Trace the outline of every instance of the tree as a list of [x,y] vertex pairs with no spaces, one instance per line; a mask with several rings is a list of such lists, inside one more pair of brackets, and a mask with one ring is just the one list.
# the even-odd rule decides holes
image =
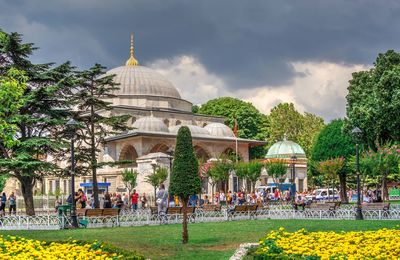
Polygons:
[[[334,189],[334,183],[337,176],[341,169],[344,167],[345,163],[345,159],[342,157],[337,157],[339,158],[334,158],[319,162],[315,165],[316,170],[321,174],[322,174],[327,181],[328,185],[328,199],[329,197],[329,190],[330,186]],[[331,185],[330,185],[328,184],[331,183]]]
[[277,160],[271,161],[272,160],[265,162],[265,167],[267,171],[268,176],[271,176],[273,179],[275,183],[280,183],[280,179],[287,173],[287,163],[283,160]]
[[[233,129],[235,124],[235,120],[237,120],[238,126],[238,137],[242,138],[260,140],[265,141],[268,135],[267,128],[268,124],[268,120],[267,116],[261,113],[250,103],[235,98],[227,97],[223,97],[211,100],[201,106],[197,113],[218,116],[223,116],[225,119],[225,124]],[[263,147],[254,147],[250,149],[250,158],[261,158],[265,155],[265,151]]]
[[154,189],[154,196],[156,199],[156,193],[157,187],[161,184],[165,182],[168,176],[168,169],[163,167],[156,167],[151,175],[148,175],[144,181],[152,185]]
[[261,175],[261,171],[264,166],[261,162],[255,161],[251,162],[241,162],[235,165],[235,171],[237,176],[241,178],[246,179],[251,185],[251,191],[255,191],[255,185],[257,181],[260,177]]
[[347,101],[347,115],[348,121],[346,124],[347,128],[351,129],[356,126],[360,128],[363,132],[362,138],[364,144],[376,150],[376,144],[383,144],[393,141],[400,141],[400,119],[398,111],[400,111],[400,53],[390,50],[383,54],[379,54],[372,69],[353,73],[352,78],[349,82]]
[[[220,182],[222,181],[226,181],[229,177],[230,170],[231,171],[234,167],[232,161],[225,156],[222,156],[212,163],[211,167],[208,169],[207,174],[208,180],[212,187],[212,194],[214,194],[215,190],[215,185]],[[214,203],[214,196],[212,196],[212,203]]]
[[133,171],[132,169],[124,169],[122,173],[122,180],[126,187],[128,191],[128,195],[129,199],[131,195],[131,191],[137,186],[137,175],[138,175],[137,171]]
[[310,155],[311,149],[316,137],[324,125],[324,122],[322,118],[307,112],[303,115],[296,110],[293,103],[280,103],[272,109],[268,118],[270,123],[268,132],[270,133],[268,141],[271,145],[281,139],[286,135],[288,139],[297,143],[303,148],[308,158]]
[[6,148],[10,147],[15,144],[16,140],[14,136],[15,136],[17,130],[17,126],[15,122],[17,118],[19,109],[23,106],[23,101],[22,97],[24,93],[26,88],[25,84],[26,82],[26,78],[22,72],[12,68],[8,70],[4,76],[0,74],[0,138],[5,146]]
[[[348,203],[347,192],[347,179],[348,173],[352,171],[352,169],[349,165],[349,160],[355,153],[355,146],[351,136],[344,128],[344,120],[340,119],[336,119],[331,122],[323,128],[317,137],[311,153],[311,160],[310,166],[318,162],[323,161],[334,158],[341,157],[345,158],[345,166],[338,173],[340,185],[340,196],[343,203]],[[319,172],[310,171],[314,176]]]
[[173,171],[171,176],[170,189],[171,194],[179,196],[183,203],[183,222],[182,243],[185,244],[188,242],[187,217],[187,207],[190,195],[201,193],[201,182],[199,174],[198,164],[193,147],[191,134],[189,128],[184,126],[179,129],[176,141],[176,145],[174,157]]
[[105,164],[99,165],[97,161],[97,155],[100,145],[104,143],[105,137],[116,134],[129,129],[126,123],[130,116],[128,115],[108,115],[104,112],[112,109],[112,102],[105,101],[115,97],[113,92],[119,89],[116,83],[113,82],[114,75],[105,75],[105,68],[99,64],[95,64],[92,68],[78,73],[78,91],[74,94],[74,98],[77,104],[78,110],[75,117],[80,123],[82,127],[78,131],[77,139],[83,143],[78,147],[82,153],[81,162],[88,165],[92,173],[93,187],[94,207],[99,208],[97,173],[97,169]]
[[388,143],[383,146],[377,145],[377,152],[372,149],[366,151],[366,158],[369,162],[368,166],[371,167],[374,175],[379,175],[381,178],[381,184],[382,200],[389,199],[388,191],[387,186],[387,178],[390,173],[399,173],[400,151],[400,147],[396,145],[391,145]]
[[[19,107],[13,120],[14,125],[17,126],[13,141],[6,144],[4,139],[0,140],[0,174],[15,177],[21,184],[21,189],[24,200],[27,215],[34,215],[33,188],[36,182],[46,175],[66,174],[56,163],[57,159],[61,160],[65,154],[65,149],[68,145],[63,138],[64,127],[71,110],[71,103],[68,97],[71,97],[75,76],[69,62],[53,68],[50,64],[33,64],[27,59],[35,49],[31,43],[22,43],[21,35],[17,33],[8,34],[0,31],[0,76],[6,77],[12,68],[22,72],[26,78],[25,88],[21,97],[22,106]],[[55,159],[47,162],[46,156]]]

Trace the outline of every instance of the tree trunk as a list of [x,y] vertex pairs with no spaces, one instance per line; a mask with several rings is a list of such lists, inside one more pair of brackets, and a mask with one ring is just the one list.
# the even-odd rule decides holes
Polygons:
[[183,198],[183,217],[182,228],[183,226],[182,235],[182,242],[183,244],[187,244],[188,242],[189,237],[188,237],[187,220],[187,210],[188,198]]
[[[154,196],[155,194],[154,199],[154,205],[157,206],[156,202],[157,200],[157,190],[156,192],[157,187],[155,186],[154,186]],[[167,202],[168,204],[169,206],[169,201]]]
[[211,201],[213,205],[214,203],[214,189],[215,183],[212,184],[212,187],[211,198],[212,196]]
[[381,190],[382,201],[385,202],[385,200],[388,200],[389,194],[388,195],[387,179],[387,175],[385,172],[382,176],[382,192]]
[[341,203],[348,203],[347,190],[346,183],[347,185],[346,177],[347,176],[343,174],[339,174],[340,189],[340,193]]
[[22,193],[24,200],[26,212],[26,214],[30,216],[34,216],[35,214],[34,204],[33,197],[33,185],[34,181],[32,178],[28,177],[24,177],[21,179],[19,179],[21,184]]
[[100,207],[99,202],[98,191],[97,172],[97,162],[96,155],[95,136],[94,116],[94,108],[92,104],[91,109],[91,154],[92,180],[93,190],[94,208],[98,208]]

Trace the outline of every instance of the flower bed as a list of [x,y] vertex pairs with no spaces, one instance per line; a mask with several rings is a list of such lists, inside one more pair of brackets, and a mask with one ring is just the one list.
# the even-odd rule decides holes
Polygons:
[[111,246],[107,246],[97,242],[89,243],[74,240],[70,240],[66,242],[51,242],[49,243],[42,241],[13,236],[4,236],[0,235],[0,259],[74,259],[78,260],[89,259],[105,259],[109,260],[120,259],[145,259],[141,256],[115,248]]
[[316,259],[398,259],[400,255],[400,229],[383,229],[375,231],[362,231],[342,232],[338,233],[334,232],[308,232],[303,229],[296,232],[286,232],[283,227],[278,230],[269,232],[265,237],[260,240],[259,246],[254,254],[254,259],[308,259],[306,260]]

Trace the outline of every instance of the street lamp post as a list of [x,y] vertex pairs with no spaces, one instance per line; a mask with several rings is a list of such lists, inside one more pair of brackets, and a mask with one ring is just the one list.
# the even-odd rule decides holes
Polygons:
[[361,129],[357,127],[355,127],[352,131],[356,144],[356,163],[357,183],[357,205],[356,216],[356,220],[363,220],[363,217],[361,205],[361,192],[360,173],[359,154],[359,139],[362,133]]
[[70,135],[71,141],[71,171],[70,169],[71,177],[71,197],[72,201],[71,210],[71,215],[72,225],[73,227],[78,228],[77,216],[76,215],[75,194],[75,162],[74,145],[76,129],[78,125],[78,124],[75,120],[71,118],[66,124]]
[[291,182],[292,186],[291,187],[292,199],[294,199],[295,195],[293,192],[293,186],[295,183],[295,164],[297,160],[296,154],[295,156],[294,154],[291,158]]

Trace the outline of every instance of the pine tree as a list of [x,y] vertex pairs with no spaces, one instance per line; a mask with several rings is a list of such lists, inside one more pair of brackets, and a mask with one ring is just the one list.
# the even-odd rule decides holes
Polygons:
[[82,127],[78,131],[77,136],[77,140],[81,142],[78,149],[80,155],[79,159],[81,163],[89,165],[90,170],[92,174],[93,184],[93,190],[94,204],[95,208],[99,208],[98,190],[97,173],[97,169],[106,164],[98,164],[97,157],[100,145],[104,143],[104,139],[108,136],[114,135],[121,132],[129,129],[126,123],[130,116],[128,115],[113,115],[107,112],[113,108],[112,103],[107,101],[114,97],[113,92],[119,89],[116,83],[113,81],[114,75],[105,75],[105,67],[99,64],[95,64],[92,68],[78,73],[78,90],[74,95],[75,102],[77,103],[78,111],[75,117]]
[[[65,153],[65,149],[68,145],[63,138],[64,127],[70,113],[71,103],[69,99],[73,90],[74,76],[73,69],[68,62],[54,68],[51,64],[32,64],[28,58],[35,49],[32,43],[22,43],[22,36],[17,33],[8,34],[0,30],[0,75],[5,76],[12,67],[26,75],[26,87],[21,97],[22,103],[13,117],[13,123],[16,128],[13,142],[6,144],[4,139],[0,140],[0,174],[13,176],[20,182],[27,215],[34,215],[33,189],[36,182],[45,176],[66,173],[56,163],[57,159],[61,159]],[[55,159],[50,162],[46,160],[46,155]]]
[[201,182],[199,174],[199,169],[198,162],[195,155],[192,143],[192,139],[190,131],[188,127],[184,126],[179,129],[176,141],[176,146],[174,158],[173,170],[171,175],[170,194],[179,196],[183,203],[183,222],[182,243],[185,244],[188,242],[187,217],[187,206],[190,196],[201,192]]

